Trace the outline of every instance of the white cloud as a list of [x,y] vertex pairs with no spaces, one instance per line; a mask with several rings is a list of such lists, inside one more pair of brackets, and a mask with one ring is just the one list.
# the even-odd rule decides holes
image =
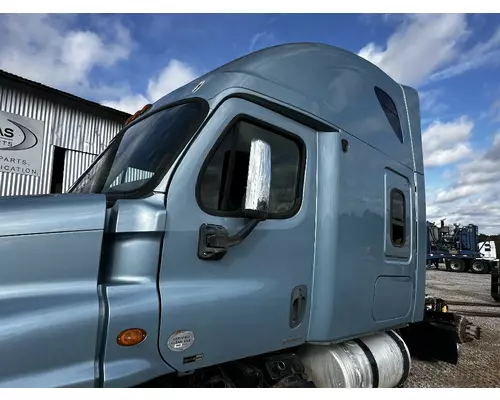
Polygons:
[[488,64],[497,62],[500,58],[500,28],[497,29],[490,39],[485,42],[478,43],[469,50],[462,53],[461,54],[453,65],[443,70],[437,72],[430,76],[429,80],[431,81],[444,79],[452,77]]
[[173,58],[160,74],[157,79],[150,80],[148,84],[148,97],[153,101],[157,100],[169,93],[193,80],[199,75],[194,68],[185,63]]
[[472,151],[468,145],[464,143],[458,143],[446,149],[439,149],[425,156],[424,163],[426,167],[433,167],[447,165],[461,160],[470,155]]
[[479,226],[480,232],[490,234],[500,234],[500,187],[498,183],[500,179],[500,132],[493,137],[491,146],[487,149],[482,151],[477,151],[468,159],[456,165],[447,182],[443,180],[439,189],[429,189],[427,195],[427,220],[435,221],[442,218],[446,218],[451,222],[466,224],[472,223]]
[[442,218],[441,210],[438,206],[434,205],[431,205],[427,204],[426,211],[427,220],[432,221],[434,221]]
[[496,151],[500,153],[500,132],[498,132],[494,135],[493,142],[493,149],[490,150],[492,151]]
[[108,68],[128,58],[133,44],[128,30],[116,20],[106,25],[106,29],[100,32],[73,28],[74,16],[37,14],[5,14],[0,17],[0,32],[2,39],[0,43],[0,68],[10,72],[38,82],[65,90],[80,91],[88,89],[90,85],[88,80],[90,72],[96,67]]
[[129,112],[134,112],[195,78],[199,73],[185,63],[174,59],[154,78],[149,80],[146,93],[132,93],[127,84],[111,85],[98,85],[90,83],[90,75],[93,69],[114,67],[118,62],[128,59],[134,46],[130,33],[116,18],[99,16],[91,18],[93,29],[75,28],[76,17],[72,15],[42,14],[0,14],[0,32],[2,39],[0,43],[0,68],[29,79],[60,89],[98,100],[105,99],[120,99],[115,101],[104,101],[103,104]]
[[489,63],[496,62],[500,59],[500,27],[488,41],[475,44],[472,48],[466,50],[465,45],[470,36],[471,32],[467,22],[467,16],[463,14],[419,14],[407,16],[402,21],[383,47],[371,42],[359,51],[359,55],[377,65],[394,79],[401,83],[413,86],[418,86],[430,81],[445,79],[485,65]]
[[262,31],[264,32],[259,32],[253,35],[250,41],[249,49],[249,53],[263,48],[266,47],[276,44],[276,38],[273,32],[268,32]]
[[477,185],[464,185],[462,186],[458,186],[454,188],[444,189],[440,189],[436,191],[434,203],[437,204],[444,203],[448,203],[468,197],[477,193]]
[[160,73],[157,77],[149,80],[147,90],[145,94],[132,94],[125,96],[118,100],[114,101],[102,101],[103,105],[131,113],[135,112],[142,108],[145,104],[154,102],[171,92],[197,78],[199,74],[194,68],[187,64],[173,58],[168,64]]
[[101,102],[102,105],[126,112],[130,114],[133,114],[143,108],[145,105],[150,103],[149,99],[144,96],[145,95],[139,94],[134,94],[130,95],[122,96],[119,100],[113,101],[105,101]]
[[491,106],[489,110],[486,114],[490,116],[493,122],[500,122],[500,100],[496,100]]
[[454,59],[458,53],[457,45],[468,33],[467,29],[466,16],[457,14],[432,15],[419,14],[409,16],[399,25],[394,34],[390,36],[384,49],[372,42],[359,51],[359,55],[377,65],[394,79],[399,82],[410,85],[417,85],[423,82],[428,76]]
[[421,112],[424,112],[432,114],[441,114],[449,108],[439,100],[442,96],[444,92],[440,89],[433,89],[431,90],[423,91],[419,91],[420,105]]
[[466,159],[473,153],[469,141],[474,125],[467,117],[463,116],[453,121],[449,122],[437,121],[429,125],[427,129],[422,133],[422,137],[424,157],[424,163],[426,167],[431,167],[442,166]]

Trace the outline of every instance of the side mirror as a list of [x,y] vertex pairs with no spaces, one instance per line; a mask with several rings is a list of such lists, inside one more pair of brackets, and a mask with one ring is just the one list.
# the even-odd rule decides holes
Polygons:
[[265,141],[253,139],[251,143],[248,166],[247,185],[244,204],[244,213],[246,218],[251,219],[235,234],[230,236],[227,230],[223,226],[210,224],[203,224],[200,226],[198,247],[198,257],[203,260],[219,260],[224,257],[230,247],[233,247],[243,242],[258,224],[258,223],[267,219],[269,210],[271,175],[271,148]]
[[261,140],[253,139],[251,143],[247,182],[244,209],[245,217],[262,221],[267,219],[269,210],[271,179],[271,148],[269,144]]

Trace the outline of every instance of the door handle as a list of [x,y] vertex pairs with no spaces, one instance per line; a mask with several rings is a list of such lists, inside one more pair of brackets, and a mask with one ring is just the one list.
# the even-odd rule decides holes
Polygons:
[[292,290],[291,294],[290,313],[289,322],[290,328],[294,329],[300,325],[304,317],[307,304],[307,286],[303,285],[299,285]]

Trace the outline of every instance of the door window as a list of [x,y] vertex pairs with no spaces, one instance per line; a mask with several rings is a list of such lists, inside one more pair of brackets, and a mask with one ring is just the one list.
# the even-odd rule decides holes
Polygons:
[[242,211],[245,197],[250,149],[252,139],[260,139],[268,143],[271,147],[271,158],[272,162],[269,218],[287,218],[295,214],[301,206],[302,188],[305,154],[305,148],[300,140],[293,135],[264,126],[254,121],[240,120],[230,126],[209,156],[202,169],[198,183],[197,197],[200,207],[209,214],[223,216],[243,217]]

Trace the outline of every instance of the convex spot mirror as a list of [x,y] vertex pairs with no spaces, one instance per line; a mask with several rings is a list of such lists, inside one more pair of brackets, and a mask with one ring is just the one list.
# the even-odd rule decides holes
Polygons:
[[268,218],[270,197],[271,179],[271,148],[269,144],[259,139],[253,139],[251,143],[248,169],[247,182],[244,206],[244,213],[247,218],[259,220],[265,220]]

